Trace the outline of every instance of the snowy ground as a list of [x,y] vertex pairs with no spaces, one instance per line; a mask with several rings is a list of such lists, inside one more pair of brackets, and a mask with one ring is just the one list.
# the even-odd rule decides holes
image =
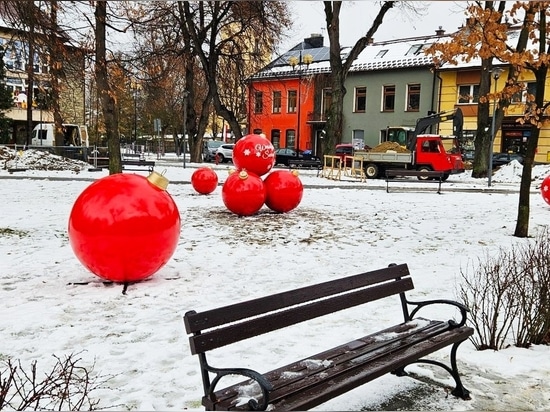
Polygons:
[[[156,169],[170,179],[168,190],[180,210],[182,225],[180,241],[172,259],[150,279],[130,286],[124,295],[121,285],[106,285],[77,261],[68,242],[67,221],[76,198],[91,182],[108,175],[106,170],[90,172],[84,164],[67,171],[68,165],[57,167],[55,158],[39,160],[31,150],[16,155],[0,148],[0,179],[3,197],[0,218],[0,282],[1,321],[0,361],[9,358],[20,359],[25,366],[38,359],[38,369],[50,367],[54,357],[80,352],[83,363],[102,375],[112,376],[107,385],[94,393],[102,409],[153,410],[199,410],[202,393],[197,357],[190,354],[181,316],[190,309],[201,310],[382,267],[392,262],[409,264],[415,284],[411,299],[454,298],[461,269],[483,257],[513,244],[531,241],[512,237],[517,211],[520,164],[511,164],[498,170],[489,189],[486,180],[471,179],[469,172],[450,177],[439,196],[433,183],[391,183],[391,193],[385,193],[385,181],[357,182],[351,178],[335,181],[316,176],[316,171],[304,171],[299,175],[306,189],[299,208],[279,216],[264,208],[255,216],[240,219],[227,211],[221,199],[221,185],[227,176],[227,165],[214,166],[221,184],[211,195],[198,195],[189,183],[192,172],[202,165],[186,163],[170,156],[158,160]],[[385,376],[317,408],[321,410],[550,410],[550,347],[476,352],[469,341],[460,347],[458,357],[464,383],[473,395],[470,402],[448,397],[442,387],[408,378]],[[250,367],[262,371],[301,358],[401,320],[397,301],[388,300],[285,330],[234,345],[213,358],[223,366]],[[549,166],[536,166],[532,188],[530,232],[534,235],[547,224],[550,207],[543,201],[538,186],[550,172]],[[450,379],[440,371],[416,365],[410,369],[422,377],[450,384]],[[444,360],[447,350],[435,355]],[[9,168],[26,169],[10,173]]]

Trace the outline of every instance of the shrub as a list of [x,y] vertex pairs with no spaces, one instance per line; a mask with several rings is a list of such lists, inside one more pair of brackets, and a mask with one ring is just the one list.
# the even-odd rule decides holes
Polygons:
[[490,349],[499,350],[506,346],[511,340],[517,347],[528,347],[532,344],[550,343],[550,232],[546,226],[536,238],[530,240],[526,243],[513,245],[510,250],[501,249],[496,257],[487,255],[478,261],[477,269],[472,265],[461,272],[462,281],[459,287],[459,295],[462,300],[471,310],[470,322],[477,333],[470,339],[478,350]]
[[80,359],[76,358],[74,353],[62,359],[55,356],[56,362],[51,371],[42,377],[37,369],[37,362],[33,361],[28,371],[22,368],[21,362],[10,359],[3,361],[4,368],[0,368],[0,410],[72,410],[96,410],[99,400],[93,400],[89,394],[107,380],[102,377],[92,377],[91,373],[93,368],[89,371],[84,367],[78,365]]

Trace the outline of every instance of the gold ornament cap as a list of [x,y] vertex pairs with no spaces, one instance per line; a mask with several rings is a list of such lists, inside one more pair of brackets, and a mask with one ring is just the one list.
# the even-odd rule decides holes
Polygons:
[[168,188],[169,181],[164,175],[165,171],[161,174],[155,171],[153,171],[147,178],[148,181],[162,190],[166,190],[167,186]]

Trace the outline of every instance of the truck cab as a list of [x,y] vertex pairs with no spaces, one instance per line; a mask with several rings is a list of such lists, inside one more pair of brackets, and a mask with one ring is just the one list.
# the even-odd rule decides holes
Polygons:
[[416,139],[416,147],[414,153],[414,165],[417,170],[428,170],[443,171],[449,174],[455,174],[464,172],[464,164],[460,153],[447,153],[445,149],[440,135],[419,135]]

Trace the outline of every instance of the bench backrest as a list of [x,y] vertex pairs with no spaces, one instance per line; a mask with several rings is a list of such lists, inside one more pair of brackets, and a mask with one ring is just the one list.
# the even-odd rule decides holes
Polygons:
[[400,264],[381,269],[284,292],[202,312],[189,311],[184,316],[185,327],[188,334],[194,334],[189,337],[191,353],[198,354],[236,342],[358,305],[390,296],[403,293],[414,288],[407,264]]

